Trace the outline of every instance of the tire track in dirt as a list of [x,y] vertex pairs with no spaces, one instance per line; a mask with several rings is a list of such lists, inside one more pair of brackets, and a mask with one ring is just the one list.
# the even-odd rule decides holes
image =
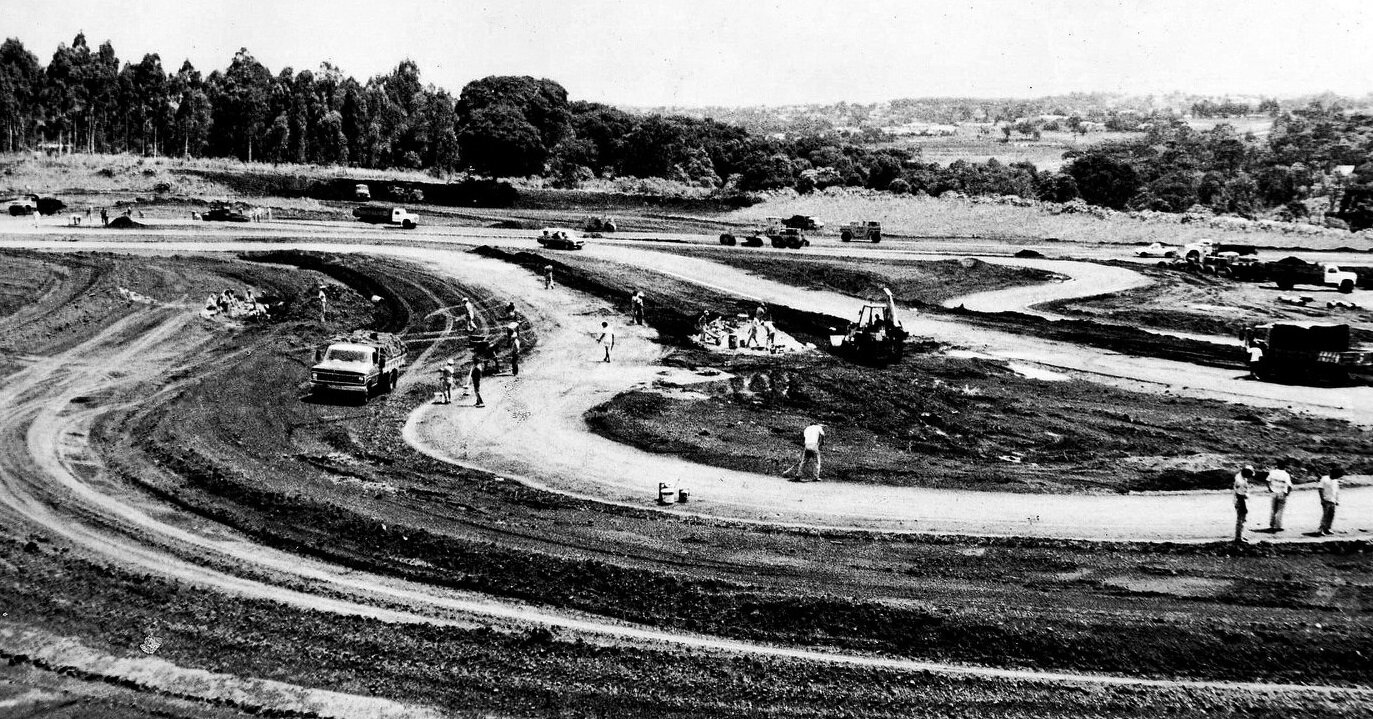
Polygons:
[[[539,609],[345,570],[256,546],[238,539],[211,538],[168,524],[80,479],[74,463],[99,464],[97,459],[71,443],[105,407],[70,402],[77,397],[107,394],[163,376],[182,354],[195,348],[194,338],[186,338],[187,315],[163,310],[144,310],[109,327],[75,349],[38,362],[8,378],[0,395],[0,477],[0,502],[25,522],[120,564],[175,577],[210,589],[340,614],[365,616],[389,622],[470,625],[473,618],[552,626],[610,641],[622,641],[694,651],[724,652],[914,672],[1038,683],[1356,697],[1370,696],[1370,690],[1358,687],[1315,687],[1244,682],[1189,682],[1118,676],[979,667],[773,646],[672,632]],[[73,518],[73,514],[101,522],[105,530]],[[105,367],[120,366],[119,377],[109,376]],[[277,582],[308,586],[309,590],[284,587]],[[245,577],[239,573],[271,577],[274,581]],[[151,330],[137,331],[151,322]]]

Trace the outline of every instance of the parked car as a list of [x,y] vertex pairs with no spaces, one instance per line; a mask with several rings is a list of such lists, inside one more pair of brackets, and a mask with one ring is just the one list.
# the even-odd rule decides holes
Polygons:
[[576,250],[582,249],[584,245],[584,240],[578,238],[575,231],[567,228],[545,228],[537,241],[546,248],[551,249]]
[[1136,251],[1135,256],[1143,258],[1172,258],[1178,255],[1176,248],[1171,247],[1159,242],[1155,242],[1140,250]]

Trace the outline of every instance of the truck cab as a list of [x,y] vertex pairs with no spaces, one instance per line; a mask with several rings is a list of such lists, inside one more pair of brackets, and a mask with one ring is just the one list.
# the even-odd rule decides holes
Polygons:
[[312,390],[359,394],[365,398],[376,391],[394,389],[406,359],[405,344],[393,335],[377,333],[356,333],[351,336],[336,339],[321,354],[318,361],[311,369],[310,379]]
[[1200,263],[1204,258],[1213,254],[1216,249],[1216,243],[1212,240],[1200,240],[1195,242],[1186,244],[1182,249],[1181,256],[1189,262]]
[[361,201],[369,201],[371,197],[370,189],[368,185],[363,183],[357,183],[354,188],[354,200]]
[[1339,265],[1332,263],[1324,263],[1323,268],[1323,285],[1336,287],[1342,293],[1352,293],[1358,282],[1358,276],[1355,272],[1342,270]]

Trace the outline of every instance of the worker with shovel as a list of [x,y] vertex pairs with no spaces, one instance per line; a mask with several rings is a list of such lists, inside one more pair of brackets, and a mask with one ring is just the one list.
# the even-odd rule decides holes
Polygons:
[[811,481],[820,481],[821,458],[820,454],[824,443],[824,426],[820,424],[813,424],[803,429],[803,438],[804,448],[800,459],[794,467],[784,472],[784,476],[791,473],[794,469],[796,474],[792,481],[804,481],[809,464]]

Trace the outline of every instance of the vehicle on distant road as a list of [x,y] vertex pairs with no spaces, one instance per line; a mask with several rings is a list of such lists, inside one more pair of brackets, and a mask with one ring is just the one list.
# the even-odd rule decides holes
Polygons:
[[212,205],[210,209],[205,212],[201,216],[202,220],[206,221],[229,222],[249,222],[250,218],[235,204],[224,202],[220,202]]
[[[1352,293],[1360,283],[1360,274],[1352,269],[1345,269],[1334,263],[1309,263],[1296,258],[1288,258],[1268,265],[1268,273],[1281,290],[1291,290],[1296,284],[1305,284],[1334,287],[1341,293]],[[1369,271],[1365,270],[1366,275],[1364,284],[1368,284]]]
[[566,228],[545,228],[536,240],[547,249],[579,250],[584,247],[584,240],[577,237],[576,231]]
[[759,233],[753,232],[739,236],[726,232],[719,235],[719,241],[720,245],[733,246],[737,244],[746,247],[761,247],[764,243],[763,237]]
[[355,185],[353,199],[357,201],[367,201],[371,200],[371,194],[369,186],[363,183],[359,183]]
[[593,216],[586,219],[583,227],[586,232],[609,233],[617,232],[618,226],[615,220],[608,216]]
[[1177,249],[1159,242],[1155,242],[1148,246],[1135,252],[1135,256],[1143,258],[1173,258],[1178,256]]
[[773,247],[777,248],[792,249],[799,249],[810,244],[808,240],[800,230],[793,228],[781,228],[767,234]]
[[813,216],[796,214],[786,219],[782,220],[782,225],[786,227],[804,231],[819,232],[824,229],[824,223],[817,221]]
[[414,229],[418,223],[417,217],[404,208],[398,207],[378,205],[367,205],[358,207],[353,210],[353,215],[361,221],[374,224],[381,224],[398,225],[405,229]]
[[874,243],[880,242],[882,226],[880,222],[870,221],[850,222],[840,229],[840,238],[842,242],[863,241]]

